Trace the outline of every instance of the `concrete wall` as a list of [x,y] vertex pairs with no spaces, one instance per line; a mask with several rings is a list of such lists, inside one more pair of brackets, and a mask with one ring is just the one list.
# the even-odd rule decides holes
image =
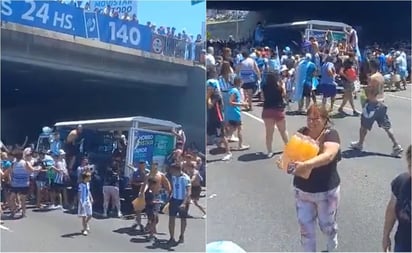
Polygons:
[[188,142],[195,141],[198,146],[204,150],[206,142],[205,143],[206,115],[206,104],[205,100],[206,96],[206,87],[205,83],[206,73],[206,68],[199,66],[191,69],[189,73],[189,84],[183,91],[184,93],[180,101],[179,109],[181,122],[185,126],[186,132],[190,134],[190,138],[188,138]]
[[185,69],[193,66],[194,63],[169,57],[165,57],[154,54],[132,49],[115,46],[88,39],[76,38],[72,36],[64,35],[35,28],[29,28],[13,24],[4,24],[2,30],[1,36],[2,48],[2,60],[31,64],[51,68],[69,70],[78,72],[131,81],[185,87],[188,83],[188,77]]
[[[222,40],[228,39],[228,36],[231,35],[233,36],[235,40],[244,39],[248,39],[253,33],[255,27],[258,22],[262,20],[262,16],[260,12],[249,12],[245,19],[241,21],[231,21],[211,23],[207,23],[207,30],[211,35],[212,39],[224,39]],[[238,25],[235,24],[238,23]]]

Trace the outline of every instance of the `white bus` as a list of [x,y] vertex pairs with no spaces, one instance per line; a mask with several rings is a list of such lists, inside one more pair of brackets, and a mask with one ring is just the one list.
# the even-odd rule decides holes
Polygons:
[[[83,130],[79,142],[79,149],[82,154],[88,154],[93,163],[100,161],[102,163],[106,163],[110,160],[115,149],[116,138],[123,134],[126,137],[127,143],[124,172],[124,176],[129,178],[133,171],[127,165],[131,164],[136,165],[139,161],[144,160],[150,163],[154,162],[158,163],[159,170],[165,171],[165,158],[174,150],[176,143],[176,137],[174,131],[182,127],[179,124],[169,121],[139,116],[131,117],[103,119],[74,121],[59,122],[54,125],[54,132],[60,133],[60,139],[63,143],[70,131],[81,125]],[[39,136],[36,148],[37,151],[44,151],[50,149],[50,143],[53,133],[43,132]]]
[[311,37],[315,37],[321,46],[325,41],[325,35],[328,30],[332,32],[332,39],[338,42],[342,40],[346,40],[346,36],[345,29],[351,26],[341,22],[337,22],[314,20],[310,20],[306,21],[301,21],[288,23],[278,24],[274,24],[265,26],[265,40],[269,42],[271,47],[279,46],[279,48],[283,48],[287,46],[292,47],[296,50],[293,51],[300,53],[300,49],[302,41],[302,35],[304,35],[307,39]]

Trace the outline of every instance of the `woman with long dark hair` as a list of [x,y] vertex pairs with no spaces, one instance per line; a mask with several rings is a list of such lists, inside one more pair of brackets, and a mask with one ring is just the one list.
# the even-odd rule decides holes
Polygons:
[[216,68],[211,66],[209,66],[207,70],[207,79],[206,83],[207,87],[206,101],[207,111],[207,128],[208,144],[212,144],[216,137],[221,137],[223,128],[222,125],[223,121],[222,104],[222,100],[217,73]]
[[382,243],[382,248],[384,252],[391,251],[391,242],[390,235],[396,222],[398,223],[394,239],[394,252],[411,252],[411,148],[411,144],[407,151],[406,158],[408,167],[408,171],[397,176],[391,183],[392,193],[391,198],[387,205],[385,217],[383,236]]
[[288,142],[288,135],[286,130],[285,109],[285,97],[286,95],[284,85],[279,74],[274,72],[269,72],[266,77],[266,82],[262,89],[264,101],[263,104],[262,118],[265,124],[266,134],[266,140],[267,156],[272,158],[273,154],[272,146],[274,130],[276,126],[285,144]]
[[355,107],[354,104],[354,100],[353,93],[355,89],[355,87],[354,82],[355,82],[357,78],[356,71],[354,65],[355,65],[352,59],[347,59],[343,62],[343,66],[340,70],[340,76],[343,82],[344,91],[342,103],[339,108],[338,111],[339,113],[344,114],[344,110],[343,109],[348,101],[353,111],[353,115],[355,116],[359,116],[359,112],[357,112]]

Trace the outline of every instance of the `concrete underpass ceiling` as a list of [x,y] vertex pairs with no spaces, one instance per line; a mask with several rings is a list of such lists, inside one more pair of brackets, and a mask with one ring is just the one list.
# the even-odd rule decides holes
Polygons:
[[54,70],[36,67],[36,66],[6,62],[2,61],[1,70],[1,104],[5,107],[15,103],[16,98],[25,97],[21,101],[23,104],[26,100],[28,104],[38,99],[47,94],[47,97],[55,97],[56,99],[63,96],[72,96],[80,93],[85,94],[96,95],[108,93],[119,93],[138,92],[153,93],[161,87],[150,85],[138,83],[139,84],[94,76],[71,72]]
[[[207,1],[207,9],[230,10],[244,10],[270,13],[269,17],[264,14],[265,18],[270,19],[274,22],[292,22],[298,19],[302,20],[309,19],[319,19],[344,22],[354,25],[361,25],[366,27],[370,24],[371,28],[378,22],[387,22],[389,20],[393,21],[402,19],[410,21],[411,13],[411,1],[377,1],[373,2],[373,12],[365,12],[364,10],[372,8],[370,1],[311,1],[307,0],[305,1]],[[386,13],[385,19],[377,18],[376,13]]]

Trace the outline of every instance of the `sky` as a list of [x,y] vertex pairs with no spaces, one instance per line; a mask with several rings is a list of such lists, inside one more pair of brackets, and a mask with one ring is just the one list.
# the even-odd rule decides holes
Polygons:
[[[205,1],[192,5],[191,0],[165,0],[161,1],[157,0],[135,0],[137,3],[137,18],[140,24],[146,24],[147,20],[158,27],[162,26],[167,27],[175,27],[178,33],[185,29],[188,34],[196,36],[198,34],[202,34],[202,22],[205,22],[206,18],[206,1]],[[82,7],[91,0],[83,0],[81,4]],[[72,0],[62,0],[66,3],[70,3]]]
[[195,36],[202,33],[202,22],[204,22],[206,17],[206,1],[193,5],[191,4],[191,0],[177,0],[179,1],[171,0],[167,1],[147,0],[138,0],[137,11],[137,16],[140,24],[146,24],[147,20],[153,22],[157,27],[162,26],[176,27],[177,32],[181,32],[185,27],[187,33]]

